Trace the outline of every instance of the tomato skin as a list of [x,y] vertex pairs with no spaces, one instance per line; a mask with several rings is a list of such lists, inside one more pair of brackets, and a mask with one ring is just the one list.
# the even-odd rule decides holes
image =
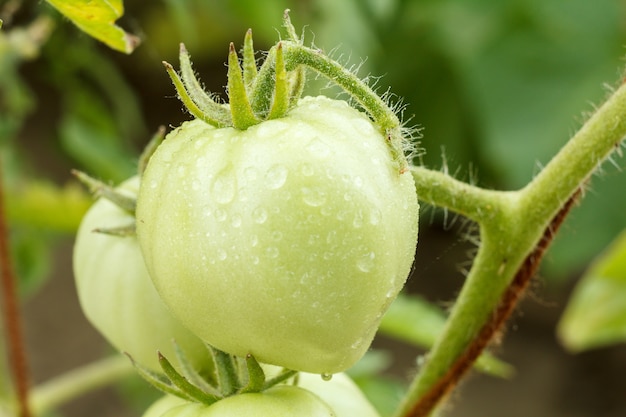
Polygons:
[[250,393],[237,395],[223,399],[209,406],[197,403],[189,403],[179,398],[170,396],[164,397],[151,406],[142,417],[243,417],[247,416],[262,417],[338,417],[335,413],[321,400],[314,394],[299,387],[284,385],[279,385],[261,393]]
[[[158,350],[175,364],[176,357],[172,343],[173,339],[183,349],[193,365],[204,370],[210,362],[209,354],[202,342],[171,315],[157,293],[147,272],[136,237],[120,237],[94,232],[96,228],[111,228],[127,226],[134,221],[134,217],[104,198],[99,198],[88,211],[81,222],[74,245],[73,266],[78,295],[83,312],[94,327],[119,351],[126,352],[137,362],[155,371],[161,371],[157,357]],[[135,196],[139,188],[139,177],[133,177],[116,188],[131,196]]]
[[418,206],[412,175],[398,173],[383,137],[365,115],[339,101],[318,97],[303,99],[285,118],[267,121],[243,131],[214,128],[198,120],[185,123],[167,136],[148,164],[138,198],[137,215],[138,238],[152,278],[159,293],[175,315],[199,337],[223,351],[240,356],[252,353],[259,361],[313,373],[337,373],[353,365],[368,349],[382,315],[404,284],[412,264],[417,238]]
[[331,380],[323,380],[320,375],[301,372],[298,376],[297,385],[314,393],[327,404],[328,404],[338,417],[380,417],[378,412],[348,375],[344,373],[338,373],[333,375]]

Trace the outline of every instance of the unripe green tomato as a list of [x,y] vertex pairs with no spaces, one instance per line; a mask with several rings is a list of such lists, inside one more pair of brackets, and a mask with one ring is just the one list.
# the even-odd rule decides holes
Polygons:
[[320,375],[301,372],[298,374],[297,385],[298,386],[314,393],[328,405],[338,417],[380,417],[378,412],[361,391],[352,379],[346,373],[340,373],[334,374],[330,380],[323,380]]
[[139,242],[151,276],[160,295],[180,321],[206,342],[228,353],[240,356],[250,353],[261,362],[313,373],[337,373],[353,365],[367,351],[383,314],[402,287],[410,271],[417,240],[418,206],[412,174],[399,172],[384,137],[365,115],[341,101],[320,97],[302,99],[284,118],[266,121],[242,131],[231,128],[215,128],[199,120],[187,122],[168,135],[148,163],[138,197],[137,228]]
[[[172,339],[181,347],[193,365],[200,369],[208,367],[210,356],[202,341],[185,328],[170,313],[154,288],[146,268],[135,236],[122,237],[93,232],[98,228],[114,228],[130,225],[134,220],[133,216],[106,199],[100,197],[88,211],[82,220],[74,245],[73,266],[78,295],[83,312],[95,328],[116,348],[131,355],[135,361],[155,371],[161,370],[157,357],[158,350],[175,364],[176,360]],[[139,177],[132,177],[117,188],[131,196],[135,196],[139,187]]]
[[237,395],[225,398],[211,405],[207,405],[196,403],[190,403],[177,397],[165,396],[150,407],[142,417],[249,417],[338,417],[329,407],[329,406],[312,393],[299,387],[284,385],[279,385],[260,393],[250,393]]

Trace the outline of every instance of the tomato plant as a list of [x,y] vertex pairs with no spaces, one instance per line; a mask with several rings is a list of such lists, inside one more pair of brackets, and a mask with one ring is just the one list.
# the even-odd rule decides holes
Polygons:
[[[180,51],[180,72],[164,63],[178,95],[194,119],[180,125],[174,112],[151,107],[154,117],[175,127],[166,140],[139,160],[142,179],[134,178],[115,190],[95,181],[102,197],[86,215],[76,238],[74,265],[79,298],[87,317],[118,350],[130,352],[139,373],[169,395],[145,412],[147,416],[262,414],[423,417],[446,413],[445,401],[471,368],[509,375],[511,368],[481,353],[501,338],[503,328],[528,287],[566,217],[586,193],[591,176],[607,158],[619,168],[626,128],[626,86],[622,80],[560,151],[543,140],[563,128],[562,118],[571,118],[571,105],[599,75],[591,75],[609,54],[608,25],[572,24],[572,11],[579,8],[542,7],[524,1],[492,8],[486,16],[455,1],[430,2],[306,2],[307,8],[335,4],[335,39],[360,39],[352,54],[372,57],[371,71],[411,74],[407,81],[393,84],[419,92],[418,121],[426,126],[428,155],[416,157],[415,132],[400,119],[405,108],[388,93],[377,95],[370,77],[362,79],[316,46],[306,46],[285,14],[286,36],[261,56],[253,50],[251,30],[245,37],[242,61],[231,43],[228,59],[228,104],[203,90],[184,47]],[[85,35],[77,40],[64,30],[49,52],[43,49],[54,25],[53,17],[15,14],[24,1],[14,0],[0,7],[0,16],[10,28],[0,31],[1,164],[8,174],[0,183],[0,291],[6,337],[0,339],[0,352],[10,359],[0,362],[0,415],[27,417],[50,414],[62,402],[132,371],[128,358],[115,356],[29,389],[16,295],[35,285],[15,284],[15,276],[42,275],[40,256],[54,233],[75,232],[88,198],[86,193],[22,177],[21,153],[11,138],[33,131],[45,138],[53,129],[41,128],[51,107],[42,102],[34,123],[25,123],[35,107],[23,80],[32,80],[32,67],[19,66],[44,52],[45,83],[59,93],[61,149],[90,172],[107,180],[126,178],[137,168],[120,138],[140,133],[143,121],[129,88],[110,57],[104,58]],[[417,239],[418,201],[462,216],[476,226],[469,238],[478,248],[448,314],[415,294],[396,298],[410,270]],[[589,270],[560,327],[563,346],[575,351],[624,341],[626,271],[622,238]],[[226,10],[233,4],[268,27],[267,12],[278,3],[238,0],[225,5],[191,0],[186,2],[160,2],[177,16],[167,22],[190,33],[202,26],[204,52],[221,42],[220,29],[233,24]],[[122,1],[47,1],[84,31],[114,48],[130,54],[140,40],[113,22],[124,13]],[[378,413],[342,372],[360,359],[377,331],[427,349],[410,384],[394,384],[385,376],[372,377],[389,363],[384,355],[369,355],[349,371],[378,409]],[[593,231],[571,227],[585,239],[566,239],[567,260],[602,244],[623,224],[622,193],[613,192],[604,211],[585,205]],[[481,182],[504,190],[487,189],[458,180],[447,171],[427,168],[435,149],[458,131],[465,151],[447,150],[448,155],[481,161]],[[340,87],[348,101],[303,95],[310,70]],[[517,189],[528,175],[528,158],[540,160],[556,154],[524,187]],[[538,26],[542,45],[527,56],[528,32]],[[613,7],[593,5],[579,15],[618,15]],[[564,42],[578,47],[554,55],[545,45]],[[422,253],[416,263],[419,274],[430,270],[432,261]],[[11,270],[9,239],[17,253],[17,275]],[[149,50],[170,60],[152,35]],[[5,225],[3,192],[6,185],[8,217],[16,231]],[[422,73],[435,57],[437,78]],[[214,24],[195,26],[207,9]],[[445,122],[442,130],[432,129],[432,113]],[[568,28],[582,28],[580,36],[562,37]],[[502,56],[514,55],[508,66],[500,66]],[[291,368],[278,371],[258,360]],[[593,38],[604,46],[590,53]],[[421,95],[430,89],[437,93],[429,99]],[[508,67],[513,79],[500,76]],[[422,34],[417,42],[407,30]],[[531,124],[521,110],[530,109]],[[586,27],[603,28],[590,34]]]

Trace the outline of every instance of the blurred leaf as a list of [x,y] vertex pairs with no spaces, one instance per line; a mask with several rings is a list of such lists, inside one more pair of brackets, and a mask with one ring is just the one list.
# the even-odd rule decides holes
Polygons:
[[51,264],[51,255],[50,251],[52,247],[49,237],[30,229],[14,230],[11,236],[11,244],[12,248],[11,252],[14,260],[16,276],[19,277],[19,290],[20,296],[27,296],[34,293],[45,281],[48,276]]
[[[409,296],[401,294],[392,304],[382,320],[379,331],[384,334],[426,349],[432,347],[436,340],[443,330],[446,320],[445,313],[425,300],[415,296]],[[510,378],[514,371],[513,367],[486,353],[477,360],[476,369],[499,377]]]
[[122,29],[115,25],[115,21],[122,16],[124,12],[122,0],[47,0],[47,2],[57,9],[61,13],[73,22],[75,25],[88,34],[116,50],[127,53],[131,53],[140,42],[139,38],[131,34],[127,33]]
[[60,187],[48,182],[38,181],[22,181],[8,186],[7,215],[9,222],[14,226],[28,227],[34,229],[39,229],[47,232],[64,233],[74,234],[83,216],[92,203],[92,199],[86,191],[76,183],[64,187]]
[[361,390],[382,416],[391,416],[398,406],[406,391],[406,385],[392,378],[378,375],[366,377],[357,377],[353,378],[354,382],[358,385]]
[[589,268],[577,286],[559,323],[558,333],[563,344],[570,350],[575,352],[597,347],[620,343],[626,341],[626,230],[620,235],[610,246]]

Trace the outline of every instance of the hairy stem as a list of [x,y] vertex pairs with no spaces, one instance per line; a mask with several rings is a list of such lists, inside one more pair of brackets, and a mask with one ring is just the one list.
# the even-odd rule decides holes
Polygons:
[[532,252],[528,255],[515,275],[513,280],[503,293],[498,306],[491,314],[488,320],[483,324],[478,333],[465,350],[439,379],[419,399],[406,413],[405,417],[425,417],[431,414],[436,407],[459,382],[470,369],[484,350],[503,330],[506,323],[518,302],[523,296],[528,285],[534,276],[547,249],[566,216],[580,196],[580,192],[576,192],[556,215],[544,232],[542,239]]
[[[462,290],[452,311],[444,331],[428,356],[427,360],[411,385],[408,395],[395,415],[409,417],[429,415],[464,374],[466,369],[502,326],[521,291],[518,280],[530,277],[546,247],[546,236],[552,237],[555,227],[561,222],[588,180],[600,163],[619,147],[626,133],[626,87],[622,84],[529,185],[517,192],[483,192],[461,184],[443,174],[427,173],[422,169],[413,169],[413,176],[427,199],[464,214],[480,223],[481,231],[481,246]],[[430,181],[434,188],[424,187]]]
[[27,360],[24,345],[24,340],[21,325],[21,317],[19,307],[19,298],[17,288],[17,278],[14,271],[9,246],[9,236],[4,207],[4,184],[2,172],[3,168],[0,164],[0,273],[4,326],[6,334],[6,340],[10,361],[10,366],[17,398],[19,417],[28,417],[32,416],[29,406],[29,384]]

